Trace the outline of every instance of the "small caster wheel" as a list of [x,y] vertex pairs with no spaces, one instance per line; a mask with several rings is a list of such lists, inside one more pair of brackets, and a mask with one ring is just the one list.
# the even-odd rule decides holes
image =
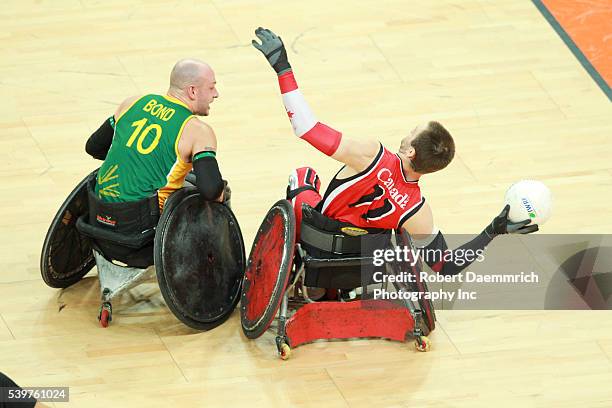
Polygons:
[[289,345],[285,343],[281,344],[280,357],[282,360],[286,360],[290,358],[291,354],[291,349]]
[[415,346],[418,351],[422,352],[426,352],[430,350],[431,346],[431,342],[427,336],[418,336],[415,340]]
[[101,305],[98,317],[98,319],[102,327],[104,328],[108,327],[109,324],[112,320],[112,308],[110,303],[106,302]]

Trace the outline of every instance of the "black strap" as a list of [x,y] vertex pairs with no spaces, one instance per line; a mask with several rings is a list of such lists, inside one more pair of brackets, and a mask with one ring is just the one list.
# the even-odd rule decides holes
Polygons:
[[361,253],[362,241],[360,236],[348,236],[340,234],[321,231],[306,223],[302,223],[301,227],[300,240],[304,243],[326,252],[337,254],[357,254]]
[[296,197],[296,196],[302,192],[310,190],[317,192],[316,188],[310,185],[305,185],[297,188],[291,191],[289,186],[287,187],[286,198],[287,200],[291,200]]
[[139,249],[149,244],[154,240],[155,234],[155,228],[151,228],[140,233],[129,234],[112,231],[96,225],[92,225],[87,222],[88,215],[83,215],[77,219],[76,228],[83,235],[94,240],[105,240],[123,246],[134,249]]
[[96,182],[95,176],[89,180],[88,189],[89,217],[89,224],[103,227],[126,235],[139,234],[157,225],[160,215],[158,194],[156,194],[136,201],[116,202],[106,202],[97,197],[94,187]]

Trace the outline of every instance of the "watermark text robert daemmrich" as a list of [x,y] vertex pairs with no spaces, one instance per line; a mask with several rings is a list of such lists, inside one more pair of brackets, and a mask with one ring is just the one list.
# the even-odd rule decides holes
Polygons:
[[[539,283],[539,277],[535,272],[511,274],[479,274],[469,271],[455,275],[442,275],[434,273],[428,273],[423,271],[419,273],[419,281],[412,272],[401,272],[397,274],[386,274],[382,272],[375,272],[373,276],[374,283],[392,283],[396,287],[397,291],[391,291],[381,288],[377,288],[373,290],[374,299],[385,300],[407,300],[418,301],[422,299],[433,301],[477,300],[477,292],[462,289],[452,290],[445,290],[441,289],[434,291],[426,291],[422,292],[409,290],[410,285],[405,284],[414,283],[418,281],[432,283],[494,283],[498,284],[511,283],[520,283],[535,284]],[[398,283],[402,285],[397,286]]]
[[539,275],[532,271],[528,273],[522,272],[514,274],[479,274],[469,271],[454,275],[443,275],[435,273],[429,273],[424,271],[420,272],[418,281],[414,273],[410,272],[401,272],[397,274],[389,274],[379,271],[373,273],[373,279],[374,283],[414,283],[419,281],[423,281],[429,283],[539,283]]

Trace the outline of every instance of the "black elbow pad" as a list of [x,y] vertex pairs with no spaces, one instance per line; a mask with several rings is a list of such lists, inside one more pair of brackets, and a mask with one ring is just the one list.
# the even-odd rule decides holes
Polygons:
[[197,152],[193,157],[193,167],[196,178],[196,186],[205,200],[214,200],[219,197],[223,190],[224,185],[218,165],[215,152],[211,151]]
[[87,141],[86,144],[85,149],[87,153],[96,159],[101,160],[105,159],[110,148],[114,134],[114,117],[111,117],[104,121],[100,128],[93,133]]

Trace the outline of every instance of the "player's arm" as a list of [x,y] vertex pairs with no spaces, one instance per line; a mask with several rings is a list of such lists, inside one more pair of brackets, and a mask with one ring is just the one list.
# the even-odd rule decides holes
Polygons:
[[179,153],[184,161],[193,163],[193,170],[196,177],[196,186],[204,199],[210,201],[223,201],[223,196],[224,184],[221,175],[216,157],[217,149],[217,142],[215,133],[211,127],[196,118],[192,118],[186,125],[181,136],[179,143]]
[[508,219],[509,205],[505,206],[501,213],[478,235],[470,241],[456,249],[449,249],[443,234],[434,224],[431,208],[426,202],[418,212],[411,217],[402,225],[415,240],[415,245],[425,251],[424,257],[426,262],[434,271],[444,275],[456,275],[466,268],[477,258],[475,254],[482,253],[490,242],[498,235],[512,233],[527,234],[538,230],[538,225],[529,225],[530,219],[515,224]]
[[380,142],[372,140],[356,140],[343,137],[335,153],[331,157],[343,163],[358,172],[365,170],[372,162],[375,158],[380,149]]
[[292,70],[287,58],[287,54],[282,39],[269,30],[260,27],[254,32],[261,41],[261,45],[253,39],[252,43],[254,47],[261,51],[277,74],[284,105],[295,134],[323,153],[341,162],[358,171],[365,169],[375,157],[379,149],[379,143],[374,141],[362,142],[343,137],[342,133],[320,122],[311,110],[298,87]]
[[114,115],[106,119],[102,124],[89,138],[86,143],[85,149],[87,153],[96,159],[100,160],[104,160],[110,148],[114,134],[116,120],[140,97],[138,96],[134,96],[129,98],[128,98],[121,103],[115,112]]

